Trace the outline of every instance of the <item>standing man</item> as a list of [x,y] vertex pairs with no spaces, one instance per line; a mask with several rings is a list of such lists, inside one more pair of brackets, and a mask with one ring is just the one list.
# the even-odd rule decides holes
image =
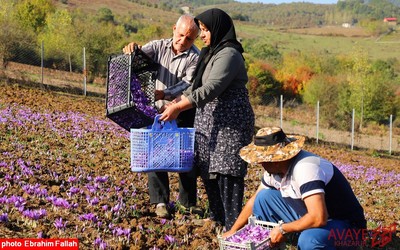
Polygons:
[[[260,220],[280,223],[270,233],[271,244],[276,244],[285,240],[287,233],[299,233],[298,249],[345,249],[341,242],[336,242],[331,233],[343,233],[356,244],[360,244],[362,240],[360,231],[367,228],[363,209],[352,190],[350,185],[342,173],[329,161],[319,156],[301,149],[305,140],[303,136],[287,135],[278,127],[268,127],[260,129],[251,144],[241,149],[240,155],[246,162],[263,166],[265,172],[257,191],[246,204],[237,220],[230,231],[224,233],[223,238],[231,235],[246,224],[249,216],[253,214]],[[355,248],[349,245],[349,249]]]
[[[160,110],[189,86],[198,60],[199,51],[193,44],[198,35],[199,30],[192,16],[188,15],[182,15],[173,27],[173,37],[168,39],[163,39],[151,41],[143,46],[137,46],[159,65],[155,89],[156,107]],[[170,216],[167,205],[169,201],[170,194],[168,172],[150,172],[148,175],[148,180],[150,199],[150,204],[156,204],[155,211],[158,217],[165,218]],[[197,197],[197,176],[196,169],[194,166],[193,170],[187,173],[179,173],[179,202],[183,207],[192,212],[197,213],[202,212],[196,207]],[[177,119],[177,123],[179,127],[193,127],[195,110],[190,110],[181,114]],[[127,54],[132,53],[137,43],[131,42],[123,48],[123,52]]]

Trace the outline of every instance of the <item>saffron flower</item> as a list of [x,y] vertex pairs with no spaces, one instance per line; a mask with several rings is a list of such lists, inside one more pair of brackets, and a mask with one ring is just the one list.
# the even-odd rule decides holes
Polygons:
[[68,221],[64,222],[63,223],[63,219],[61,217],[57,219],[56,218],[54,223],[53,223],[55,227],[59,230],[64,230],[66,228],[67,222]]
[[8,214],[6,213],[4,213],[0,215],[0,222],[8,222]]

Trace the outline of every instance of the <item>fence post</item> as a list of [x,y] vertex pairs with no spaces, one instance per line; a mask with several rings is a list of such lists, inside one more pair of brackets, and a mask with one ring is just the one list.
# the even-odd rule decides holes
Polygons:
[[316,116],[316,142],[318,145],[319,135],[319,101],[317,101],[317,105]]
[[355,115],[355,109],[353,109],[352,112],[352,119],[351,134],[351,150],[353,150],[354,140],[354,131]]
[[42,86],[44,82],[43,77],[44,79],[44,42],[42,39],[41,46],[41,82]]
[[83,74],[84,80],[83,78],[84,90],[84,94],[86,97],[86,86],[87,76],[86,63],[85,48],[84,46],[83,48]]
[[280,95],[280,126],[282,129],[283,125],[283,95]]
[[391,155],[392,147],[392,137],[393,121],[393,115],[390,115],[390,124],[389,139],[389,155]]

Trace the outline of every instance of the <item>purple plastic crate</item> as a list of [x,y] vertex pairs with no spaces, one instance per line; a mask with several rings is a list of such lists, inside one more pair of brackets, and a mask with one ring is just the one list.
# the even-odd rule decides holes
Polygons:
[[128,131],[132,128],[140,128],[148,126],[152,124],[157,113],[154,103],[155,77],[157,68],[157,64],[143,52],[139,49],[135,49],[135,53],[111,56],[108,61],[107,82],[106,105],[106,116]]

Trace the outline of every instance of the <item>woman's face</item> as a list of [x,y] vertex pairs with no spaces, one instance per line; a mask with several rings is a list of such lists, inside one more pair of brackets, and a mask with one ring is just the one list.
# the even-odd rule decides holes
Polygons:
[[211,42],[211,33],[205,25],[199,21],[200,29],[200,33],[201,31],[200,36],[201,40],[204,42],[206,46],[210,46]]

